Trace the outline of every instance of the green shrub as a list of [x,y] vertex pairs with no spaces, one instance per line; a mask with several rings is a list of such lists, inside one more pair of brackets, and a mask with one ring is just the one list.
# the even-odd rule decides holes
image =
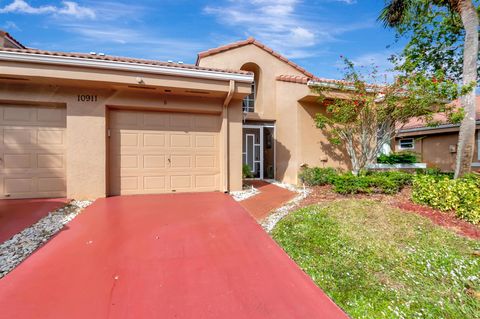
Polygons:
[[442,171],[438,168],[427,168],[425,169],[417,169],[416,172],[419,175],[429,175],[434,177],[437,179],[444,179],[442,178],[447,177],[453,180],[454,174],[453,172],[446,172]]
[[383,172],[379,173],[369,173],[365,175],[356,176],[352,174],[347,174],[339,175],[333,182],[334,187],[333,190],[338,193],[343,194],[372,193],[394,194],[400,191],[402,188],[410,183],[412,178],[410,174],[399,172]]
[[411,173],[399,171],[370,171],[365,174],[378,177],[383,177],[393,181],[393,182],[397,184],[401,187],[403,187],[407,185],[411,185],[414,175]]
[[419,175],[413,180],[412,199],[415,203],[424,204],[442,211],[455,211],[457,216],[475,224],[480,223],[480,178],[473,175],[469,175],[464,178],[454,180],[447,177],[439,178],[435,176],[427,175]]
[[377,163],[390,164],[406,164],[417,163],[418,159],[417,154],[410,152],[400,152],[396,153],[392,153],[388,155],[382,154],[377,158]]
[[368,176],[360,175],[362,176],[356,176],[350,173],[346,173],[338,176],[334,181],[333,186],[333,190],[338,193],[343,194],[369,193],[371,193],[374,191],[372,183],[372,178]]
[[335,179],[339,173],[333,168],[325,168],[315,167],[311,168],[305,167],[307,168],[303,168],[298,177],[306,184],[312,186],[319,186],[323,185],[332,184]]
[[398,192],[405,186],[411,184],[413,175],[405,172],[394,171],[380,172],[367,172],[356,176],[349,172],[345,173],[341,173],[332,168],[321,168],[315,167],[313,168],[307,168],[303,169],[299,176],[302,181],[311,186],[324,185],[330,184],[333,185],[333,190],[338,193],[343,194],[372,193],[378,193],[393,194]]
[[242,167],[242,175],[243,179],[248,178],[252,178],[253,176],[253,174],[252,174],[250,166],[246,164],[245,163]]

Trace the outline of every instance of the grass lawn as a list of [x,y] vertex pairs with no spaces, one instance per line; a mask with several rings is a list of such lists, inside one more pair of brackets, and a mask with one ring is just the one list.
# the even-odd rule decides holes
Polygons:
[[480,249],[480,242],[466,239],[431,223],[428,219],[411,213],[407,213],[382,203],[365,200],[343,200],[300,209],[283,219],[272,232],[274,238],[297,263],[327,294],[353,318],[480,318],[480,257],[473,254],[475,249]]

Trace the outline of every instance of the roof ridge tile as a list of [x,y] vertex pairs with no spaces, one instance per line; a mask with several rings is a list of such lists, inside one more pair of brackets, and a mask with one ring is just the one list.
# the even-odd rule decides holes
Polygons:
[[150,65],[170,67],[186,69],[198,70],[229,73],[244,74],[252,74],[248,71],[203,67],[191,64],[167,62],[156,60],[143,59],[106,55],[96,55],[84,53],[53,51],[27,48],[23,49],[7,48],[0,48],[0,51],[43,55],[58,56],[78,58],[94,60],[118,62],[122,62],[136,64]]

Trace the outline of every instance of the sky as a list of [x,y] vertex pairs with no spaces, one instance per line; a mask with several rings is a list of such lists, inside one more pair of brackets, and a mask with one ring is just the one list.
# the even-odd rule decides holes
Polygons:
[[391,68],[387,58],[402,48],[402,43],[394,43],[394,31],[385,29],[376,19],[384,4],[384,0],[214,0],[189,1],[185,0],[167,0],[105,1],[83,0],[70,1],[0,0],[0,28],[8,32],[26,46],[40,49],[73,52],[100,52],[111,55],[160,60],[182,61],[186,63],[195,63],[197,53],[212,48],[252,36],[321,78],[342,79],[342,65],[340,56],[345,56],[358,65],[377,65],[382,71]]

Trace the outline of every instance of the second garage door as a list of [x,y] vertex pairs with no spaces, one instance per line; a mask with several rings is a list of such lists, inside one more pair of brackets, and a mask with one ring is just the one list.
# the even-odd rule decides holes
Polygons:
[[66,193],[65,177],[66,173],[66,113],[65,108],[52,108],[32,106],[0,105],[0,198],[27,198],[50,197],[64,197]]
[[220,190],[220,153],[219,149],[221,118],[217,115],[190,114],[180,113],[127,111],[123,110],[111,110],[109,128],[110,142],[109,175],[110,195],[143,194],[178,192],[213,191]]

